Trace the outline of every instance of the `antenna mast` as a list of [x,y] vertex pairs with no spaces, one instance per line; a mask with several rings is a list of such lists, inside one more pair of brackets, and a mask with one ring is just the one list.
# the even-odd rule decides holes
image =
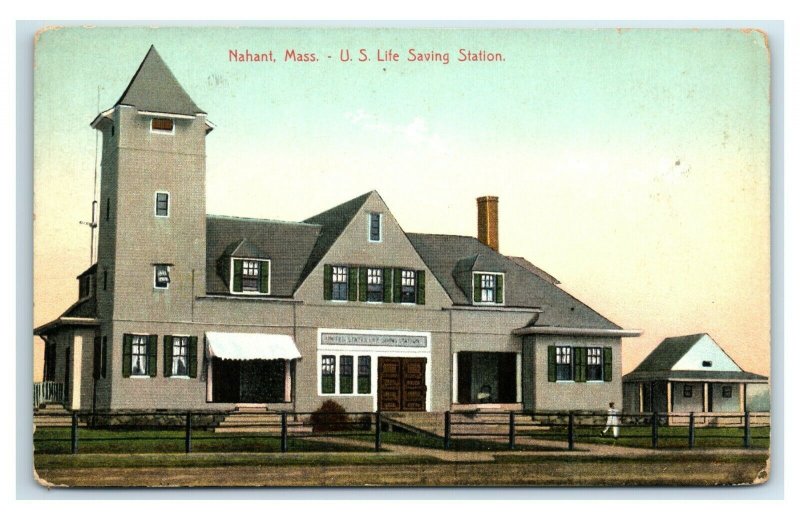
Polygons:
[[[98,226],[96,215],[97,203],[97,188],[98,166],[99,134],[95,131],[95,150],[94,173],[91,220],[90,222],[80,221],[79,223],[90,227],[91,231],[90,254],[90,266],[93,265],[95,256],[95,231]],[[100,87],[98,84],[97,91],[97,113],[99,113],[100,105]]]

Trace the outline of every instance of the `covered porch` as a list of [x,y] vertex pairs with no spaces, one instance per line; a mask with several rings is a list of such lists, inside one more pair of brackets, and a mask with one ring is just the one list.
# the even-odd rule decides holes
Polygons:
[[293,384],[294,364],[301,356],[291,336],[270,334],[206,332],[207,401],[215,403],[248,404],[266,404],[289,403],[293,401]]
[[507,409],[521,409],[521,353],[509,352],[475,351],[462,351],[453,354],[453,410],[484,408]]

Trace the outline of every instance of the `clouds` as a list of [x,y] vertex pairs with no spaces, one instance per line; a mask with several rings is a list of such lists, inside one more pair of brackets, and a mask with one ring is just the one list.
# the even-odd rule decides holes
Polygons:
[[422,116],[413,116],[409,122],[388,121],[378,115],[360,108],[355,111],[345,113],[346,119],[355,126],[363,130],[374,132],[404,140],[415,145],[426,146],[436,151],[445,152],[451,147],[440,134],[432,131],[429,127],[427,121]]

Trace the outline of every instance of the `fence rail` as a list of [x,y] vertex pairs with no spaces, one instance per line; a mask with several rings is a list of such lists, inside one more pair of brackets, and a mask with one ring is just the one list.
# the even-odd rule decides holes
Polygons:
[[[242,452],[267,450],[285,452],[292,451],[383,450],[383,431],[391,425],[397,426],[397,420],[385,421],[381,413],[299,412],[288,411],[229,414],[204,411],[156,411],[152,412],[74,412],[70,415],[42,412],[35,416],[69,418],[69,436],[64,435],[63,428],[37,429],[36,444],[60,452],[67,449],[74,454],[83,446],[90,447],[89,451],[100,445],[126,442],[139,443],[157,451],[219,451]],[[769,414],[747,412],[737,415],[735,424],[706,422],[704,427],[698,427],[698,414],[685,414],[686,426],[674,426],[675,414],[619,414],[610,419],[606,413],[588,412],[557,412],[537,413],[517,411],[448,412],[444,414],[443,430],[429,434],[428,439],[439,438],[443,449],[458,449],[466,444],[473,449],[515,449],[536,446],[559,449],[575,450],[578,444],[610,443],[634,447],[666,448],[725,447],[758,447],[769,441]]]
[[38,408],[41,405],[47,403],[64,403],[64,383],[59,383],[48,381],[42,382],[34,383],[33,388],[33,404],[34,408]]

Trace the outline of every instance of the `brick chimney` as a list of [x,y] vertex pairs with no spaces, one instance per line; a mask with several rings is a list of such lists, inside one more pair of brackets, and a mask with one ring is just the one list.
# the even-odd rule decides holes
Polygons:
[[498,197],[494,196],[484,196],[477,198],[478,232],[477,238],[483,243],[495,251],[499,251],[498,218]]

